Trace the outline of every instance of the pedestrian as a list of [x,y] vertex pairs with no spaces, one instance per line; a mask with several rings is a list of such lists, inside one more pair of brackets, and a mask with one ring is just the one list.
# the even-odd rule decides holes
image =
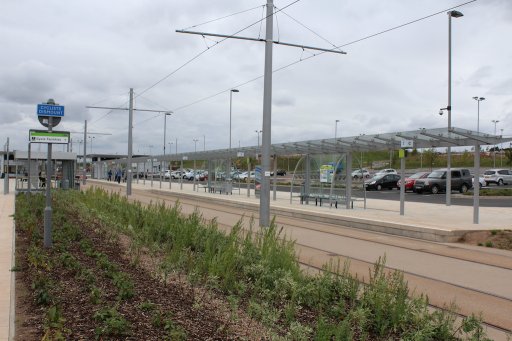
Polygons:
[[108,180],[109,182],[112,181],[112,171],[110,168],[107,174],[108,176]]
[[119,184],[121,180],[122,174],[121,169],[117,169],[116,173],[115,177],[116,175],[116,180],[118,183]]

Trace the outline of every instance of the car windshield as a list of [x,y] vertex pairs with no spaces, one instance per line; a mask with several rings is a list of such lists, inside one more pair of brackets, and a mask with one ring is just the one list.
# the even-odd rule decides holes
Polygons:
[[443,178],[443,177],[446,172],[444,171],[435,171],[428,175],[428,178],[435,178],[439,179]]
[[417,179],[422,177],[425,173],[419,172],[421,173],[416,173],[410,176],[411,179]]
[[372,180],[377,180],[382,178],[387,174],[378,174],[374,175],[371,179]]
[[494,175],[495,173],[495,171],[486,171],[485,170],[484,175]]

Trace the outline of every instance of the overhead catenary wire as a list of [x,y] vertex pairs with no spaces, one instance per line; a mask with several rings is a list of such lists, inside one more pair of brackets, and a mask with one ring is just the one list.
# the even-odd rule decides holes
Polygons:
[[[456,6],[454,6],[449,8],[408,22],[382,31],[339,45],[335,45],[329,42],[333,47],[333,51],[338,49],[344,47],[378,36],[412,24],[432,17],[446,12],[453,9],[464,6],[478,0],[472,0]],[[239,84],[238,84],[231,87],[226,90],[223,90],[211,95],[202,98],[185,105],[183,105],[172,110],[175,112],[182,110],[191,106],[202,102],[217,96],[226,92],[233,88],[241,87],[252,82],[264,77],[261,75]],[[312,55],[302,58],[302,54],[300,59],[287,64],[277,68],[271,72],[276,73],[299,63],[310,59],[328,52],[329,51],[324,52],[314,53]],[[281,13],[285,8],[280,9]]]
[[330,41],[313,30],[304,24],[287,13],[283,11],[280,12],[285,15],[298,24],[307,30],[312,33],[319,38],[333,47],[336,47],[336,45]]
[[[207,45],[206,49],[203,50],[190,59],[174,70],[147,88],[143,90],[134,97],[134,99],[143,94],[147,92],[161,83],[198,58],[213,47],[223,42],[230,37],[226,37],[226,38],[216,41],[214,45],[210,46]],[[261,22],[267,18],[267,15],[259,20],[239,30],[231,35],[229,36],[233,36]],[[111,110],[93,122],[95,123],[111,114],[115,110]],[[295,0],[278,11],[283,10],[295,4],[302,0]],[[261,5],[254,8],[230,15],[226,16],[227,17],[252,10],[261,6]],[[203,24],[198,24],[191,27],[197,27]],[[222,19],[221,18],[209,21],[210,22]],[[126,101],[124,105],[128,104]],[[274,15],[274,12],[270,15]]]
[[152,85],[145,89],[140,92],[139,95],[143,94],[155,87],[164,81],[195,60],[208,51],[213,47],[216,46],[239,33],[242,32],[264,20],[266,20],[267,17],[275,15],[276,13],[289,7],[301,1],[302,0],[295,0],[290,3],[281,9],[261,19],[251,24],[246,26],[227,37],[217,42],[212,46],[200,52],[196,55],[180,66],[173,71],[162,78]]
[[214,19],[209,20],[205,22],[198,24],[185,28],[186,30],[204,25],[210,23],[224,19],[240,14],[248,12],[259,8],[263,6],[264,8],[264,5],[258,5],[258,6],[245,10],[244,10],[234,13],[221,17]]
[[[404,27],[430,18],[456,8],[464,6],[478,0],[472,0],[461,4],[413,20],[378,32],[340,45],[336,45],[318,35],[321,39],[323,39],[331,45],[333,51],[337,49],[358,43]],[[243,87],[248,84],[263,78],[263,74],[236,85],[199,99],[188,104],[177,107],[169,111],[177,112],[220,95],[229,91],[233,88]],[[272,71],[272,73],[276,73],[290,67],[328,52],[329,51],[314,53],[311,55],[303,58],[302,56],[297,60],[277,68]],[[140,96],[161,82],[169,77],[180,69],[196,59],[206,51],[206,50],[200,53],[161,80],[137,95]],[[160,115],[156,115],[137,123],[139,125],[161,116]],[[301,0],[297,0],[284,7],[276,10],[284,13],[283,10]],[[254,23],[233,34],[234,35],[254,25]],[[217,43],[220,43],[230,38],[228,36]],[[305,26],[303,26],[315,34],[317,34]],[[258,22],[262,22],[266,17],[258,21]]]

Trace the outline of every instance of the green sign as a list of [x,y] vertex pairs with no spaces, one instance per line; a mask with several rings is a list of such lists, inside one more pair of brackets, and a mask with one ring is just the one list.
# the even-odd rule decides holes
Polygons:
[[70,132],[65,132],[59,131],[51,132],[39,130],[29,130],[29,143],[40,143],[63,144],[68,144],[70,139]]

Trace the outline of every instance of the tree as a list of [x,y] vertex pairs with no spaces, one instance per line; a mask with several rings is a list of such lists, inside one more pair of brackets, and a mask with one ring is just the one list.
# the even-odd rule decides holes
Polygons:
[[430,148],[430,149],[425,150],[423,154],[425,159],[426,164],[428,164],[429,165],[431,170],[436,162],[439,158],[439,154],[434,148]]
[[512,165],[512,148],[509,148],[505,150],[505,154],[507,159],[507,163],[508,165]]

